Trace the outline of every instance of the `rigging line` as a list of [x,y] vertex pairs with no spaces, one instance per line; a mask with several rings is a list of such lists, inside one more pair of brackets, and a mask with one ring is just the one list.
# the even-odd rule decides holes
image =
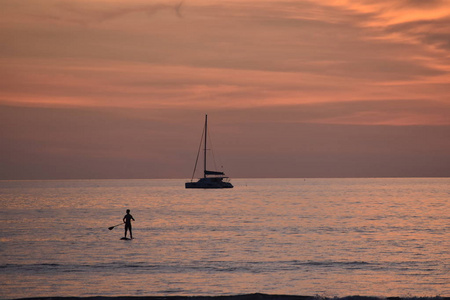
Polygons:
[[199,157],[201,149],[202,143],[203,143],[203,139],[205,131],[205,128],[203,128],[202,135],[200,140],[200,144],[198,150],[195,164],[193,173],[192,174],[191,181],[192,181],[195,175],[196,170]]

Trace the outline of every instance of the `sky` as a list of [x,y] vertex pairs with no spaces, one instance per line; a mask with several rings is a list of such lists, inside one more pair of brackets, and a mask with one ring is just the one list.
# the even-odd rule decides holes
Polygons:
[[62,179],[191,178],[206,113],[208,115],[211,141],[217,163],[231,178],[322,177],[450,177],[450,0],[299,0],[295,1],[237,0],[222,1],[214,0],[154,1],[142,0],[0,0],[0,180]]

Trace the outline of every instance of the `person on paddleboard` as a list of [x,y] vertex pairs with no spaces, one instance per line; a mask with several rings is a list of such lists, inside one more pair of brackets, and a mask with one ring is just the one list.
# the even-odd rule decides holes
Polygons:
[[132,231],[131,220],[135,221],[135,220],[131,214],[129,209],[126,210],[126,215],[124,216],[123,221],[125,224],[125,239],[127,236],[127,231],[129,231],[131,240],[133,238],[132,235]]

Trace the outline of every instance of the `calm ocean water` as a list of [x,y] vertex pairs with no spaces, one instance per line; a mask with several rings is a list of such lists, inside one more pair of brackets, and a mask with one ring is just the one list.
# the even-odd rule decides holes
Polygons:
[[[233,180],[234,190],[185,190],[183,180],[124,180],[0,181],[0,279],[2,299],[37,296],[212,295],[256,293],[335,296],[361,295],[374,296],[450,296],[450,178],[430,179],[247,179]],[[123,226],[109,231],[108,227],[120,223],[128,207],[136,220],[133,224],[134,241],[122,241]]]

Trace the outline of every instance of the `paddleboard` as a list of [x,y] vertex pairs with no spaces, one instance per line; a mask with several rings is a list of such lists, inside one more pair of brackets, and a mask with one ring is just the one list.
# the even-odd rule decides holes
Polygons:
[[122,237],[121,240],[131,240],[131,239],[126,237]]

